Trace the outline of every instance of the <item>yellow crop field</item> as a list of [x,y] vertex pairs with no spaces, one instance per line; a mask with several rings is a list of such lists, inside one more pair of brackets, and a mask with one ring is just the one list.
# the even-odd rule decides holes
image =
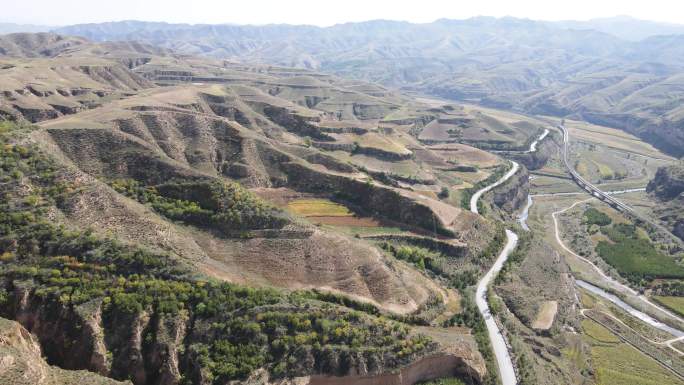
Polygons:
[[288,203],[287,208],[294,213],[306,217],[342,217],[353,216],[353,213],[345,206],[326,199],[298,199]]

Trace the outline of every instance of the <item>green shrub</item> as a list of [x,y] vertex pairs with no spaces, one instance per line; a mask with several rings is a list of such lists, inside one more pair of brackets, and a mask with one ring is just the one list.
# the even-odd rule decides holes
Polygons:
[[495,171],[491,174],[485,179],[477,183],[473,186],[469,188],[462,190],[461,195],[461,207],[465,209],[470,209],[470,201],[473,195],[479,190],[495,182],[505,175],[508,171],[510,167],[510,163],[505,165],[501,165],[496,167]]
[[170,219],[182,221],[197,226],[221,230],[225,232],[233,232],[253,229],[278,228],[286,224],[288,220],[283,212],[265,203],[253,194],[236,183],[227,183],[219,181],[173,181],[157,186],[143,186],[140,182],[130,179],[120,179],[109,182],[111,186],[117,191],[150,206],[156,211]]
[[649,240],[637,237],[635,225],[621,223],[602,228],[602,231],[611,241],[600,241],[596,247],[596,251],[601,258],[617,269],[619,273],[632,282],[640,284],[642,280],[651,280],[659,278],[684,278],[684,267],[678,264],[673,258],[658,251]]
[[604,213],[594,208],[588,208],[584,213],[584,223],[589,226],[596,224],[596,225],[601,226],[605,226],[610,225],[612,221],[610,217]]
[[[422,335],[409,336],[405,325],[369,314],[378,314],[377,309],[371,305],[361,304],[341,296],[310,292],[288,295],[274,289],[257,289],[208,280],[167,255],[120,243],[115,239],[98,237],[91,231],[75,231],[56,224],[45,216],[47,211],[71,198],[77,191],[62,180],[57,164],[35,148],[15,145],[7,136],[0,134],[0,177],[4,183],[0,198],[0,315],[10,316],[13,309],[6,304],[14,303],[22,292],[14,290],[16,282],[23,282],[32,301],[53,307],[55,316],[66,315],[79,304],[102,301],[103,325],[117,324],[146,312],[153,320],[182,313],[190,315],[191,327],[181,349],[201,367],[207,381],[217,384],[244,378],[257,368],[265,367],[277,376],[306,375],[316,371],[332,374],[352,365],[351,355],[383,357],[390,367],[398,367],[435,348],[434,343]],[[163,195],[157,188],[129,180],[112,181],[112,188],[152,207],[167,216],[183,221],[222,224],[228,227],[270,223],[280,218],[247,191],[235,185],[187,183],[189,199],[170,193]],[[25,184],[30,184],[36,198],[24,199]],[[315,359],[314,368],[301,366],[310,353]],[[145,335],[145,344],[153,343],[156,336],[151,332]],[[357,308],[353,312],[337,304]],[[182,183],[175,183],[180,195]],[[19,171],[24,180],[14,178]],[[203,197],[197,192],[210,192]]]

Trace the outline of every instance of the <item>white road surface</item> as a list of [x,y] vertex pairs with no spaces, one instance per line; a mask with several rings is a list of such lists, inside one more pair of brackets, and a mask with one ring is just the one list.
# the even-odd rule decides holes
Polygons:
[[[489,309],[487,298],[487,294],[489,285],[498,274],[511,253],[515,248],[517,244],[518,238],[517,234],[506,228],[506,244],[491,268],[479,281],[476,290],[476,304],[485,321],[490,340],[496,359],[502,385],[517,385],[517,380],[515,370],[506,341]],[[483,194],[504,183],[518,171],[520,167],[517,162],[511,161],[512,165],[511,169],[501,178],[492,184],[485,187],[478,191],[471,197],[470,204],[470,211],[479,215],[477,204]],[[542,135],[530,145],[530,149],[526,152],[535,152],[537,144],[548,135],[549,131],[546,128]],[[531,198],[528,203],[531,205]],[[528,206],[525,211],[530,208]]]
[[[491,314],[488,304],[487,297],[487,288],[491,282],[497,275],[510,254],[516,246],[518,238],[516,233],[506,229],[507,242],[504,248],[489,271],[485,275],[478,283],[476,290],[476,304],[485,321],[491,343],[496,359],[499,370],[502,385],[516,385],[517,381],[513,363],[504,337]],[[472,197],[470,203],[470,208],[473,213],[479,214],[477,206],[477,203],[482,194],[502,184],[512,176],[519,170],[519,166],[517,162],[512,162],[513,167],[504,176],[494,183],[476,192]]]

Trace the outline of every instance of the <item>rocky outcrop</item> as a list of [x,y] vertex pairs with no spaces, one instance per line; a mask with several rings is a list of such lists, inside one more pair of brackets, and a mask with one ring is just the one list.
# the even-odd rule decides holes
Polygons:
[[557,146],[549,136],[547,138],[537,145],[538,150],[534,152],[514,153],[506,154],[512,159],[517,161],[529,170],[538,170],[544,167],[550,158],[557,150]]
[[14,319],[37,338],[34,344],[41,347],[49,363],[68,370],[86,370],[118,380],[130,379],[136,385],[177,385],[181,379],[179,353],[184,343],[185,333],[189,320],[185,312],[169,317],[158,314],[151,314],[145,311],[136,314],[104,312],[101,300],[95,300],[73,307],[44,299],[32,288],[30,282],[8,282],[11,289],[10,305],[2,308],[5,317]]
[[456,376],[465,377],[469,377],[477,383],[480,383],[484,375],[483,371],[474,370],[462,357],[450,354],[437,354],[437,355],[426,357],[403,368],[394,373],[388,373],[374,376],[361,374],[341,377],[323,376],[311,376],[308,381],[307,385],[345,385],[349,384],[360,385],[412,385],[417,383],[439,378]]
[[301,136],[307,136],[320,141],[332,141],[335,139],[321,131],[319,127],[314,125],[307,121],[307,119],[290,111],[285,108],[269,105],[265,105],[263,108],[263,113],[273,122],[281,126],[287,130]]
[[[0,379],[21,375],[34,382],[1,382],[12,384],[72,384],[67,381],[44,381],[51,378],[51,372],[77,374],[86,384],[119,383],[109,379],[128,380],[137,385],[179,385],[183,378],[195,384],[210,384],[212,376],[208,373],[201,354],[194,345],[212,338],[209,320],[193,319],[185,309],[172,316],[147,309],[133,313],[105,308],[101,300],[94,300],[75,307],[42,297],[35,289],[29,289],[29,283],[9,282],[4,287],[10,287],[7,305],[2,307],[3,316],[18,320],[13,322],[0,319]],[[381,354],[368,354],[347,350],[330,349],[323,364],[304,348],[299,366],[301,374],[310,373],[308,377],[302,377],[294,383],[313,385],[359,384],[364,385],[410,385],[439,377],[458,376],[480,383],[486,372],[483,360],[469,336],[461,336],[465,339],[452,346],[447,344],[425,357],[407,357],[397,361]],[[267,373],[259,370],[241,384],[270,384]],[[62,369],[48,367],[41,357],[41,349],[48,361]],[[275,380],[283,385],[292,380]]]
[[647,186],[647,192],[654,195],[660,204],[654,209],[656,215],[665,226],[677,237],[684,240],[684,166],[678,165],[671,165],[673,166],[661,167],[657,170],[656,174]]
[[505,183],[493,190],[491,199],[495,205],[509,214],[513,213],[524,206],[526,203],[529,192],[529,173],[525,167],[521,167],[520,171],[518,172]]
[[25,328],[17,322],[0,318],[0,383],[16,385],[71,385],[88,384],[97,385],[132,384],[128,381],[120,382],[85,370],[71,371],[48,365],[41,353],[41,347],[37,339]]
[[658,168],[655,177],[651,180],[647,186],[647,192],[655,194],[659,198],[663,200],[670,200],[675,198],[684,192],[684,166],[673,166],[662,167]]

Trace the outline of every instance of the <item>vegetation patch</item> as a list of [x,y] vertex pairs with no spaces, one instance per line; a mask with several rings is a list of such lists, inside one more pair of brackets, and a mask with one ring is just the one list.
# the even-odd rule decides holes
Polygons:
[[[29,302],[32,310],[46,314],[36,316],[49,322],[73,323],[75,331],[85,329],[75,309],[84,304],[101,306],[105,337],[122,328],[132,330],[137,319],[147,314],[151,320],[189,319],[182,328],[188,332],[178,350],[183,384],[204,383],[223,384],[231,380],[243,379],[258,368],[266,368],[275,377],[320,373],[344,375],[354,368],[363,367],[372,373],[402,366],[435,349],[436,345],[427,336],[411,334],[405,324],[375,316],[377,308],[360,306],[338,297],[311,291],[288,294],[272,289],[256,289],[210,280],[194,273],[184,265],[166,255],[123,244],[114,239],[96,237],[91,231],[74,231],[53,223],[45,214],[77,193],[72,186],[60,181],[64,178],[55,162],[33,147],[19,145],[0,135],[0,179],[2,183],[0,208],[0,316],[15,318],[20,300]],[[206,220],[218,223],[254,223],[239,216],[230,217],[231,209],[253,201],[240,187],[206,185],[175,194],[168,189],[153,189],[127,181],[116,184],[117,188],[148,203],[165,215],[185,221]],[[130,350],[113,347],[107,343],[106,347],[115,362],[130,362]],[[144,335],[145,347],[158,343],[155,330],[147,330]],[[198,191],[210,192],[208,202],[195,195]],[[360,310],[352,310],[338,305],[353,306]],[[88,369],[89,362],[83,362],[83,369]],[[28,185],[31,195],[24,194]],[[71,343],[59,349],[69,349]]]
[[498,378],[498,369],[484,320],[476,306],[474,299],[474,293],[471,292],[461,297],[461,312],[455,315],[445,322],[444,326],[448,327],[457,325],[471,328],[475,340],[478,346],[478,349],[482,355],[486,363],[487,373],[483,381],[483,385],[494,385],[499,383]]
[[228,183],[220,181],[172,181],[156,186],[145,186],[133,179],[118,179],[110,182],[111,186],[118,192],[149,206],[157,212],[171,219],[202,227],[220,229],[223,233],[256,229],[279,228],[285,225],[288,221],[287,217],[279,210],[267,204],[256,196],[236,183]]
[[596,166],[598,170],[600,178],[603,179],[613,179],[616,175],[611,167],[603,163],[598,162],[594,160],[591,161],[596,165]]
[[585,210],[584,215],[584,223],[589,226],[593,225],[604,226],[610,225],[612,221],[610,217],[606,214],[592,207]]
[[680,316],[684,316],[684,297],[666,296],[654,296],[653,298],[659,303],[680,315]]
[[381,242],[380,247],[389,252],[396,258],[410,263],[417,267],[423,271],[427,271],[446,280],[447,284],[451,287],[461,290],[473,285],[477,282],[478,271],[473,270],[467,270],[463,269],[452,273],[447,267],[448,261],[448,257],[442,254],[422,247],[406,245],[395,245],[389,242]]
[[610,241],[600,241],[596,247],[598,255],[616,269],[627,279],[638,284],[658,278],[668,278],[679,279],[684,278],[684,268],[676,262],[674,258],[668,256],[659,251],[649,240],[639,237],[635,225],[623,224],[615,224],[609,227],[602,227],[601,231],[608,237]]

